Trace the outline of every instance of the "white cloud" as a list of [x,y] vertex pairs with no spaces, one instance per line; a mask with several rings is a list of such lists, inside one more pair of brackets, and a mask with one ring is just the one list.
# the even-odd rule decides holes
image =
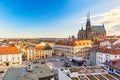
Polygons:
[[[91,16],[91,19],[92,23],[97,24],[105,24],[105,27],[108,35],[120,35],[120,7],[116,7],[118,8],[115,8],[103,13]],[[78,22],[78,23],[82,23],[86,21],[86,18],[84,17],[79,21]]]

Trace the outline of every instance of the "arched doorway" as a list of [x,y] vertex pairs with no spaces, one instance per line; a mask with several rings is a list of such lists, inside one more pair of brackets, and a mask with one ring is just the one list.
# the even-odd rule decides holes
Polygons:
[[45,57],[48,57],[46,54]]
[[41,57],[44,58],[44,56]]
[[4,63],[7,65],[5,66],[9,66],[9,62]]

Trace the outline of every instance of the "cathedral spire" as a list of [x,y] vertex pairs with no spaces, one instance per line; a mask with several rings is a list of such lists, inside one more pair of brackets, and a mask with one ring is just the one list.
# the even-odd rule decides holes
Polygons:
[[90,28],[91,27],[90,16],[90,10],[87,15],[87,17],[86,28]]
[[81,29],[83,32],[83,25]]
[[87,15],[87,21],[90,21],[90,10]]
[[86,26],[86,38],[89,40],[91,40],[92,34],[91,33],[92,31],[90,19],[90,10],[87,15],[87,19]]

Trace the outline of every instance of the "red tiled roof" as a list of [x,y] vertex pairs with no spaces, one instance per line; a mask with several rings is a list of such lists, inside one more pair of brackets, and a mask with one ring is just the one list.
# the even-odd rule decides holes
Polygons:
[[114,36],[107,36],[107,39],[119,39],[120,37],[120,36],[112,35]]
[[99,47],[98,52],[104,53],[113,54],[120,55],[120,49],[108,49],[104,48],[100,48]]
[[93,46],[100,45],[100,41],[96,41],[98,42],[94,42],[93,45]]
[[120,47],[120,44],[114,44],[116,45],[112,45],[115,47]]
[[98,36],[98,39],[102,40],[108,38],[105,36]]
[[14,46],[11,46],[7,47],[0,47],[0,55],[7,54],[20,54],[20,50],[16,47]]
[[46,47],[44,46],[36,46],[35,49],[44,49]]
[[56,45],[60,45],[71,46],[79,46],[88,45],[92,45],[92,41],[90,40],[59,40],[61,41],[57,41],[56,44]]

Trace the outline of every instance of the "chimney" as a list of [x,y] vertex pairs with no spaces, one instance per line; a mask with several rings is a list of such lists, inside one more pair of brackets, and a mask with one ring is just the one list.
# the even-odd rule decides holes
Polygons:
[[30,72],[34,71],[33,70],[33,68],[31,64],[30,63],[27,67],[27,71]]

